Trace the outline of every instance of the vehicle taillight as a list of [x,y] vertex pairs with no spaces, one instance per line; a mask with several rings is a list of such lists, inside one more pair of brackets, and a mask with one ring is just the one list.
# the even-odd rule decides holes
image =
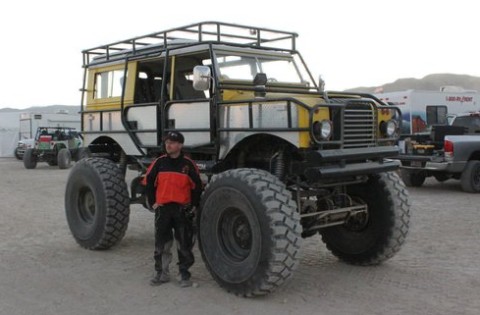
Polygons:
[[453,158],[454,152],[454,147],[453,142],[449,141],[450,140],[445,140],[444,143],[444,150],[445,158]]

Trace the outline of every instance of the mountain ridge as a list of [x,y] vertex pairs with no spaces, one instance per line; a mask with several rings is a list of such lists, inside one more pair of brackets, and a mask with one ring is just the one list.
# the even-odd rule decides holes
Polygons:
[[58,113],[60,112],[73,114],[75,113],[79,113],[80,109],[80,105],[46,105],[44,106],[36,105],[27,108],[21,109],[12,108],[8,107],[0,108],[0,112],[20,112],[43,113]]
[[382,85],[373,87],[358,87],[346,90],[344,91],[351,92],[378,93],[376,91],[389,92],[407,90],[411,89],[418,90],[431,90],[438,91],[445,86],[453,86],[462,88],[465,90],[470,90],[480,91],[480,77],[468,75],[464,75],[444,73],[438,73],[436,74],[430,74],[420,79],[412,78],[402,78],[390,83],[386,83]]

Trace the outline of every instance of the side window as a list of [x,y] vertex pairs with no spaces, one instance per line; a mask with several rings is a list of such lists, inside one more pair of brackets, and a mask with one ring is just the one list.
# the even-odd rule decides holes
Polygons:
[[426,106],[426,111],[427,125],[438,124],[447,124],[447,107],[445,106]]
[[115,97],[119,97],[122,95],[122,91],[124,76],[124,70],[111,70],[113,71],[108,71],[97,73],[95,77],[95,89],[94,98],[97,99],[110,98]]
[[175,79],[173,94],[175,100],[184,100],[201,99],[205,99],[210,97],[209,91],[198,91],[193,88],[193,68],[198,65],[211,65],[211,61],[210,56],[208,52],[204,52],[195,54],[183,56],[177,56],[175,63],[175,69],[174,81]]
[[456,117],[453,121],[452,125],[455,126],[461,126],[469,128],[469,132],[477,132],[477,130],[480,130],[480,117],[471,115],[472,116],[466,116]]
[[193,88],[193,68],[192,71],[182,72],[177,72],[175,78],[176,82],[175,87],[175,99],[179,100],[194,99],[203,99],[207,97],[205,91],[198,91]]
[[[163,101],[168,101],[168,93],[167,89],[168,79],[168,74],[165,86],[163,81],[164,59],[158,60],[151,60],[143,62],[139,62],[135,86],[135,104],[147,103],[160,102],[163,94]],[[162,94],[162,87],[166,88],[165,89]]]

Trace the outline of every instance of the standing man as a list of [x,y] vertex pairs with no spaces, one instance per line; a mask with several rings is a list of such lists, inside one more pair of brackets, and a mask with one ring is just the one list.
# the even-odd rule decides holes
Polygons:
[[174,236],[176,241],[181,279],[180,284],[184,288],[192,285],[190,279],[191,275],[188,269],[194,264],[194,257],[192,252],[193,242],[192,224],[188,216],[198,206],[202,189],[202,184],[196,164],[182,153],[184,137],[180,132],[170,131],[164,139],[166,154],[156,159],[147,172],[146,179],[146,193],[149,203],[155,211],[155,249],[154,253],[156,276],[150,281],[151,285],[158,285],[170,281],[168,266],[171,260],[170,248],[172,243],[172,228],[174,232]]

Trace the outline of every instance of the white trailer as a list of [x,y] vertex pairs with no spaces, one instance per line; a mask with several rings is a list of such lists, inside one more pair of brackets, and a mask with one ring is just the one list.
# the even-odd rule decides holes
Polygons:
[[19,140],[26,139],[30,139],[34,137],[38,127],[67,127],[74,128],[77,130],[81,130],[80,114],[70,114],[65,111],[60,111],[56,113],[20,113],[19,136]]
[[413,134],[427,131],[432,124],[447,124],[446,115],[475,111],[480,111],[480,94],[475,91],[465,90],[458,87],[443,87],[438,91],[416,90],[408,90],[402,91],[381,93],[375,94],[380,100],[395,106],[399,107],[402,112],[402,134]]

